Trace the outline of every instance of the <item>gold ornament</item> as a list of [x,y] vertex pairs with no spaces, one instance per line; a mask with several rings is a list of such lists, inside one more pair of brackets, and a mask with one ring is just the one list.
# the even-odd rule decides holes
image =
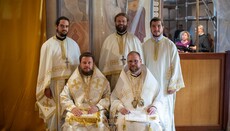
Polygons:
[[133,107],[136,108],[138,104],[138,102],[135,98],[132,102]]
[[143,107],[144,105],[144,100],[142,98],[138,100],[138,106]]

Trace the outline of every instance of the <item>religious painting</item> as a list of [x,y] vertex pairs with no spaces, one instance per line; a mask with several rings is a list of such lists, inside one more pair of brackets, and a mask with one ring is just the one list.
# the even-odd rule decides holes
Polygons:
[[89,19],[88,10],[89,5],[88,0],[59,0],[58,5],[59,3],[59,8],[58,10],[59,14],[57,15],[61,16],[65,16],[69,18],[70,20],[70,24],[68,36],[70,37],[77,42],[80,48],[81,52],[89,51],[90,50],[89,39]]
[[123,12],[127,13],[130,19],[129,24],[128,31],[129,31],[134,34],[139,38],[142,43],[151,37],[150,26],[149,28],[149,23],[154,14],[154,10],[156,6],[157,7],[159,8],[156,10],[160,10],[161,1],[151,0],[96,0],[98,1],[93,1],[93,10],[94,14],[93,15],[94,27],[93,31],[94,37],[93,36],[94,45],[93,45],[96,55],[96,59],[98,59],[100,51],[100,47],[101,48],[104,41],[107,36],[115,32],[116,32],[114,20],[114,18],[118,13]]
[[144,0],[105,0],[104,11],[104,16],[106,19],[105,23],[106,23],[107,28],[106,29],[108,33],[113,33],[115,30],[114,19],[115,15],[121,12],[122,12],[126,13],[129,17],[129,27],[128,31],[134,34],[139,38],[141,42],[144,42],[144,38],[146,37],[145,24],[145,22],[146,10],[144,5],[146,1]]
[[68,36],[75,40],[78,44],[82,52],[87,51],[91,51],[95,56],[96,65],[100,55],[100,50],[105,39],[108,36],[116,31],[115,27],[114,18],[118,13],[123,12],[127,13],[129,17],[129,24],[128,31],[134,34],[139,38],[142,43],[151,37],[151,34],[149,24],[150,21],[153,16],[160,16],[161,0],[97,0],[93,1],[87,0],[59,0],[59,4],[58,8],[59,12],[59,16],[64,15],[70,18],[71,24],[69,30]]

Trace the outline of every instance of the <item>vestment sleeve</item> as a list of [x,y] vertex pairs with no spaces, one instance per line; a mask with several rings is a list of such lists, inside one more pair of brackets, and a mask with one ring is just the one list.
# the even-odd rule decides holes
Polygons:
[[103,85],[105,85],[104,92],[103,92],[101,100],[98,102],[97,107],[100,109],[98,110],[103,110],[104,109],[109,110],[110,102],[110,94],[111,94],[109,82],[106,80],[105,81]]
[[168,70],[169,79],[170,79],[169,81],[168,90],[177,90],[177,91],[184,87],[185,86],[184,84],[181,68],[180,59],[177,49],[175,45],[173,45],[173,49],[172,47],[170,66]]
[[118,111],[123,108],[124,108],[124,106],[117,96],[117,92],[118,93],[116,89],[117,88],[115,88],[112,93],[111,96],[111,102],[110,115],[111,113],[112,117],[116,117],[115,116],[117,112]]
[[71,96],[70,91],[68,85],[66,85],[60,95],[60,102],[63,109],[70,112],[74,107],[76,107]]
[[49,43],[44,43],[41,49],[40,56],[39,70],[38,75],[36,91],[36,99],[39,100],[44,96],[44,90],[47,88],[49,88],[51,82],[52,70],[52,63],[53,65],[52,60],[52,52],[48,44]]

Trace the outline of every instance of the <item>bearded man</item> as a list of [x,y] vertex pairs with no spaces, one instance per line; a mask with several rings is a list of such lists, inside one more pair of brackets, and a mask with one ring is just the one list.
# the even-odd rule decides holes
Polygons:
[[170,40],[167,37],[163,36],[163,32],[164,26],[163,22],[160,18],[156,17],[155,17],[151,19],[150,23],[150,27],[152,35],[152,38],[149,39],[143,44],[144,56],[146,60],[146,64],[145,64],[156,79],[158,82],[160,86],[160,94],[162,94],[161,100],[163,101],[163,106],[162,110],[159,110],[159,115],[163,125],[163,130],[166,131],[175,131],[174,113],[176,97],[176,92],[185,87],[181,68],[180,59],[176,45]]
[[131,51],[136,51],[140,53],[141,55],[142,61],[144,61],[143,58],[142,46],[140,40],[134,35],[128,32],[127,31],[129,19],[127,15],[124,13],[120,13],[116,15],[114,20],[116,28],[116,33],[114,33],[108,36],[105,40],[102,46],[99,61],[99,68],[109,81],[111,85],[111,92],[114,88],[120,73],[126,63],[126,59],[127,54]]
[[68,35],[70,22],[68,18],[64,16],[60,16],[56,21],[56,35],[50,38],[43,44],[41,48],[40,59],[39,70],[37,82],[36,94],[36,98],[37,102],[36,103],[39,109],[39,116],[43,119],[46,124],[46,130],[52,131],[55,130],[59,131],[62,123],[61,118],[62,120],[60,105],[60,101],[59,96],[66,82],[78,65],[79,63],[78,59],[80,55],[80,50],[78,44],[72,39],[66,36]]
[[91,131],[105,131],[109,130],[108,122],[107,118],[105,114],[108,114],[108,109],[110,105],[110,88],[108,80],[106,78],[94,64],[94,57],[90,52],[85,52],[80,56],[79,61],[80,59],[80,64],[71,76],[68,81],[61,94],[60,95],[61,103],[63,111],[66,115],[65,122],[62,127],[62,131],[82,131],[86,130]]
[[139,52],[131,51],[128,55],[127,65],[122,71],[119,78],[115,88],[111,96],[111,107],[110,112],[113,119],[114,117],[115,124],[117,127],[118,131],[124,131],[122,130],[133,131],[147,131],[151,130],[158,131],[162,131],[161,127],[160,122],[158,115],[158,111],[161,110],[161,97],[159,93],[160,89],[156,80],[149,70],[142,63]]

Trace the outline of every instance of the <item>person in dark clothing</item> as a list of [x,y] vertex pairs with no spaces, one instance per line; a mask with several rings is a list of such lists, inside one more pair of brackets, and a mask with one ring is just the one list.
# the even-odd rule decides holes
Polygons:
[[184,31],[183,26],[182,24],[179,24],[177,29],[174,34],[174,42],[176,42],[180,41],[180,37],[179,39],[180,36],[179,36],[182,31]]
[[203,25],[199,25],[198,27],[199,41],[199,52],[210,52],[211,50],[211,45],[210,47],[211,43],[210,45],[207,35],[204,33],[204,29]]
[[211,49],[211,52],[214,52],[214,41],[210,33],[207,33],[207,35]]

